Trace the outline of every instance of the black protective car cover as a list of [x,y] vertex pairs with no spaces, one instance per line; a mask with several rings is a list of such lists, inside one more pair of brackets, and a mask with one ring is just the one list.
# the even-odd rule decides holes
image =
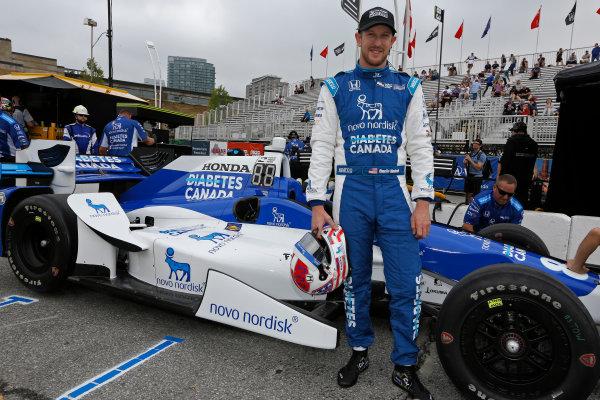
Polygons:
[[600,130],[598,112],[600,108],[600,61],[565,69],[559,72],[554,78],[557,95],[557,99],[560,103],[560,113],[546,204],[544,208],[547,211],[564,213],[571,216],[577,215],[600,216],[600,209],[596,195],[598,188],[598,174],[600,163]]

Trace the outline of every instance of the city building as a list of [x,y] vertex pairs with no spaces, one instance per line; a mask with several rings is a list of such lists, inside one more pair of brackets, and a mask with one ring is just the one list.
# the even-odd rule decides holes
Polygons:
[[12,51],[12,40],[5,38],[0,38],[0,75],[15,72],[21,72],[26,73],[30,72],[58,74],[63,75],[65,74],[65,67],[57,65],[57,61],[56,59],[20,53]]
[[156,83],[157,86],[161,85],[164,88],[166,86],[164,80],[160,80],[152,78],[144,78],[144,84],[148,84],[153,85]]
[[280,77],[272,75],[265,75],[260,77],[252,79],[252,82],[246,86],[246,98],[250,98],[267,92],[267,93],[275,90],[278,93],[282,95],[287,95],[288,91],[289,84],[286,82],[282,82]]
[[215,87],[215,69],[213,64],[208,63],[206,59],[188,57],[168,56],[168,87],[171,88],[195,92],[208,93],[210,94]]

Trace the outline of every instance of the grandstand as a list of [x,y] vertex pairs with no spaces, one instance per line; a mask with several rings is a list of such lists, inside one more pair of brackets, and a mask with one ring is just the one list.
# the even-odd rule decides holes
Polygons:
[[[310,137],[313,121],[307,124],[300,121],[307,107],[314,118],[321,79],[316,80],[315,90],[308,90],[310,85],[308,79],[297,83],[307,88],[304,94],[289,93],[284,104],[273,104],[272,100],[281,93],[271,92],[249,99],[242,100],[197,116],[195,126],[180,127],[176,131],[176,140],[235,140],[268,141],[275,136],[286,136],[292,130],[296,130],[301,138]],[[433,139],[443,151],[459,151],[468,143],[478,137],[484,141],[487,151],[493,153],[501,148],[510,134],[509,129],[516,120],[525,120],[528,126],[528,133],[540,144],[541,154],[550,155],[555,140],[558,117],[553,116],[503,116],[502,111],[507,98],[503,97],[491,97],[491,89],[484,97],[479,96],[474,106],[472,100],[454,100],[449,106],[439,109],[439,116],[436,120],[436,110],[429,108],[429,113]],[[553,66],[555,51],[517,56],[517,60],[527,59],[531,68],[541,53],[545,56],[547,65],[542,70],[540,79],[529,80],[529,70],[523,73],[517,73],[518,67],[510,78],[511,87],[519,79],[530,88],[533,96],[537,98],[538,108],[541,112],[547,98],[551,98],[556,108],[556,96],[553,78],[564,66]],[[438,81],[424,81],[423,86],[426,102],[430,102],[437,90]],[[461,83],[465,74],[453,76],[441,76],[440,88]],[[472,72],[483,70],[484,60],[477,60]],[[590,47],[571,50],[580,57]],[[415,67],[416,72],[431,67]]]

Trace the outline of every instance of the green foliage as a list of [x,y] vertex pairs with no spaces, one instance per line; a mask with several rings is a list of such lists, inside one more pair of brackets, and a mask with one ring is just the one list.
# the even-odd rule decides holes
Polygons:
[[86,69],[84,69],[80,76],[80,79],[90,82],[98,84],[104,84],[104,73],[100,66],[96,62],[94,58],[88,58],[86,65]]
[[233,100],[226,89],[221,85],[217,86],[219,87],[212,89],[211,96],[209,102],[209,106],[211,110],[217,108],[222,105],[226,105],[233,102]]

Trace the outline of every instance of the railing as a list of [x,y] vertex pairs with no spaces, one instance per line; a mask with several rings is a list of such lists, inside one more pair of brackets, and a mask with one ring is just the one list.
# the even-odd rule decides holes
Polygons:
[[465,117],[447,116],[440,116],[436,130],[436,120],[434,114],[430,119],[430,123],[432,130],[432,141],[453,142],[463,142],[467,140],[471,142],[475,139],[480,138],[486,144],[496,144],[505,143],[512,133],[509,130],[515,122],[522,121],[526,123],[528,127],[528,134],[540,144],[554,144],[556,137],[556,133],[558,121],[558,117],[554,116],[540,116],[536,117],[515,115],[511,116],[498,115],[496,116],[469,116]]
[[204,126],[180,126],[175,129],[175,140],[211,140],[228,141],[233,140],[256,141],[269,141],[275,136],[287,137],[290,131],[295,130],[302,139],[310,137],[311,133],[312,125],[307,123],[287,121],[289,122],[251,122],[230,126],[221,124]]
[[[543,51],[536,53],[532,53],[515,55],[517,61],[514,73],[518,72],[521,61],[525,58],[528,62],[528,70],[532,69],[541,53],[545,59],[546,65],[556,65],[556,56],[557,49],[550,51]],[[453,62],[459,75],[467,73],[467,64],[465,60],[470,54],[470,52],[463,55],[463,60],[446,62],[442,63],[442,71],[438,71],[441,76],[448,76],[448,67],[450,67]],[[482,72],[488,59],[492,65],[496,60],[500,65],[500,55],[491,56],[489,59],[481,57],[481,54],[474,54],[480,58],[475,61],[471,71],[472,74]],[[576,55],[578,64],[586,50],[591,51],[593,45],[589,46],[571,49],[564,48],[563,57],[563,64],[565,64],[573,51]],[[422,70],[428,71],[430,69],[439,69],[439,64],[433,65],[417,66],[413,67],[409,65],[404,70],[412,75],[415,71],[420,75]],[[505,54],[507,61],[505,68],[508,70],[510,53]]]

